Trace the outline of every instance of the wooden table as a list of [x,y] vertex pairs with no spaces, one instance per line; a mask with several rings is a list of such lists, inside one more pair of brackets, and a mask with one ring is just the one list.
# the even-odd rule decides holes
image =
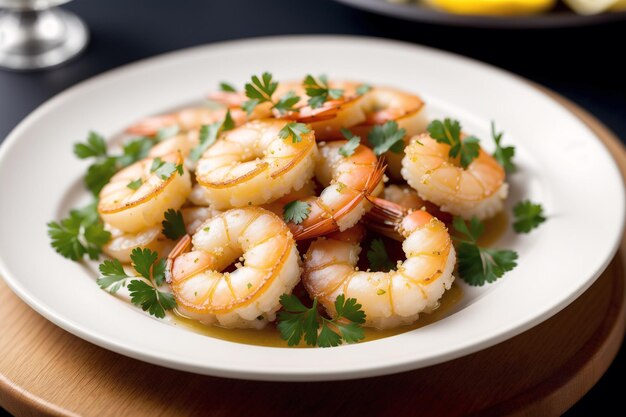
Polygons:
[[[137,416],[203,415],[224,416],[265,415],[269,416],[342,415],[380,416],[429,415],[434,416],[489,415],[548,416],[561,414],[575,403],[595,384],[611,363],[620,347],[624,336],[626,309],[624,291],[626,238],[618,254],[603,274],[587,292],[557,315],[525,333],[493,347],[465,357],[432,367],[390,376],[350,381],[315,383],[275,383],[232,380],[196,375],[151,365],[113,353],[84,341],[56,327],[29,308],[0,281],[0,405],[15,415],[24,416],[38,415]],[[594,118],[563,98],[554,96],[592,128],[614,155],[626,179],[626,152],[616,138]]]

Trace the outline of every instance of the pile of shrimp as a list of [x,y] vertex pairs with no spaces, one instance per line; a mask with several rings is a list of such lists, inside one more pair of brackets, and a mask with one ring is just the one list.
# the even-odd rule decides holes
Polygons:
[[[216,92],[209,97],[221,106],[188,108],[142,120],[126,129],[129,135],[156,136],[164,129],[177,127],[177,133],[153,146],[148,157],[118,172],[100,192],[98,211],[112,237],[104,249],[106,254],[128,264],[133,247],[150,248],[167,258],[167,281],[178,306],[178,313],[205,324],[233,328],[262,328],[276,319],[281,294],[290,294],[298,284],[333,317],[336,297],[356,298],[366,314],[366,326],[384,329],[409,324],[437,308],[440,299],[453,283],[456,257],[447,225],[453,216],[487,218],[501,211],[507,192],[504,169],[483,149],[465,170],[458,159],[449,157],[449,146],[429,137],[424,103],[418,96],[391,88],[375,86],[363,93],[357,93],[358,82],[330,82],[330,88],[340,88],[343,95],[313,109],[302,99],[295,110],[281,116],[266,105],[259,105],[249,115],[242,107],[246,97],[242,92]],[[389,272],[374,272],[357,268],[363,238],[368,230],[402,242],[404,257]],[[368,133],[376,126],[392,121],[406,131],[404,152],[376,155],[367,141]],[[199,145],[201,127],[224,119],[228,110],[235,128],[222,132],[197,161],[190,158],[190,152]],[[180,210],[188,234],[175,243],[162,236],[161,223],[167,210]],[[185,167],[164,180],[151,169],[156,158]],[[305,219],[285,221],[285,207],[296,200],[308,206]],[[280,134],[288,123],[305,123],[308,129],[299,142]],[[341,131],[348,129],[362,140],[350,155],[341,150],[347,143]],[[291,90],[305,97],[301,82],[281,83],[274,94],[276,98]],[[139,187],[128,187],[129,182],[139,180]]]

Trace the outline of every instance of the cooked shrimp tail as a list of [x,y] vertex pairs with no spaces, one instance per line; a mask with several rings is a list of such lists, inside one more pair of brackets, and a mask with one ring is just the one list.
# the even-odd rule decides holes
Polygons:
[[296,240],[302,240],[309,239],[327,234],[339,230],[343,230],[354,225],[358,220],[352,222],[349,226],[342,228],[341,225],[343,219],[355,211],[358,207],[363,205],[367,200],[377,189],[382,181],[386,166],[383,159],[379,159],[376,163],[373,170],[369,174],[362,189],[353,189],[354,195],[342,206],[327,215],[314,216],[314,220],[298,225],[291,223],[289,225]]

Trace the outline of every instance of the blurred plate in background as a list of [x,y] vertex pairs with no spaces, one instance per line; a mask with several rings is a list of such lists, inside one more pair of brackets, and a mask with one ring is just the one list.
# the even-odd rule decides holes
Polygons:
[[622,20],[626,20],[626,12],[610,12],[591,15],[580,15],[562,5],[547,13],[521,16],[500,16],[453,14],[436,10],[417,4],[403,4],[391,3],[386,0],[335,0],[341,3],[377,14],[399,18],[412,21],[461,27],[522,29],[531,28],[550,28],[584,26]]

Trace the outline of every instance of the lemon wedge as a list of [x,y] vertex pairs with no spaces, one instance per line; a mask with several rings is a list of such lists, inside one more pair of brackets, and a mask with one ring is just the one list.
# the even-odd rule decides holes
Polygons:
[[592,14],[596,14],[607,10],[613,6],[619,6],[620,3],[622,3],[622,9],[625,5],[623,0],[564,0],[573,10],[580,14],[588,15]]
[[[499,15],[515,15],[530,14],[542,12],[554,6],[557,0],[423,0],[428,4],[434,7],[448,12],[462,14]],[[578,1],[586,1],[584,0],[575,0]]]

